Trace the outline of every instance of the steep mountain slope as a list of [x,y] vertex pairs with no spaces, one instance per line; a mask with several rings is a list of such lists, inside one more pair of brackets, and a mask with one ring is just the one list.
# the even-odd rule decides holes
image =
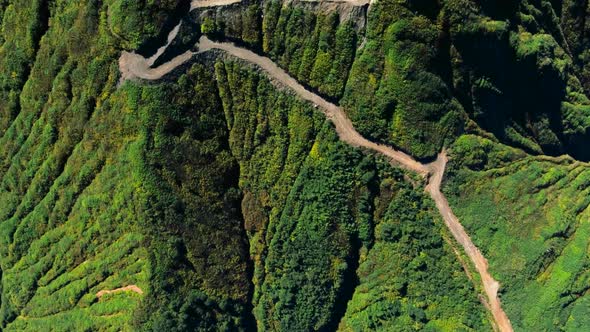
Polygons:
[[[492,330],[499,323],[480,280],[481,267],[472,265],[470,251],[480,249],[492,275],[500,284],[501,305],[510,320],[501,330],[584,330],[588,328],[588,259],[588,148],[590,113],[587,44],[587,1],[388,1],[135,1],[0,0],[0,325],[3,330],[150,330],[161,331],[210,330],[396,330]],[[397,148],[420,160],[417,174],[394,166],[377,154],[353,147],[322,113],[339,104],[363,137]],[[442,190],[473,243],[454,240],[424,188],[443,173],[426,164],[446,147],[450,159]],[[315,97],[308,98],[262,68],[218,50],[203,51],[196,43],[202,35],[266,56]]]
[[[556,155],[566,153],[583,160],[588,160],[587,150],[580,147],[589,135],[589,103],[581,83],[586,81],[587,72],[580,70],[584,65],[583,54],[584,12],[574,10],[584,4],[566,2],[566,11],[555,7],[547,0],[522,1],[517,3],[460,0],[434,1],[377,1],[369,10],[367,6],[353,9],[346,3],[316,15],[312,7],[294,2],[289,6],[282,6],[276,1],[267,1],[264,6],[242,4],[241,11],[262,11],[262,22],[238,15],[228,14],[226,10],[205,11],[201,16],[206,32],[240,41],[267,54],[300,81],[327,97],[340,99],[357,128],[364,136],[396,146],[420,158],[434,157],[446,140],[454,137],[465,128],[465,116],[505,143],[524,149],[530,153]],[[577,45],[577,53],[572,53],[566,35]],[[353,57],[356,46],[362,46]]]
[[[249,231],[253,256],[260,259],[255,260],[254,291],[255,314],[260,328],[274,330],[334,330],[346,308],[343,300],[350,298],[358,281],[354,274],[359,264],[366,263],[365,273],[373,273],[372,255],[381,255],[381,242],[420,237],[423,241],[416,245],[424,251],[414,252],[408,247],[397,252],[407,261],[417,265],[417,269],[433,277],[422,281],[425,287],[433,289],[441,282],[459,291],[448,298],[437,292],[426,295],[419,291],[394,290],[388,295],[391,301],[407,302],[395,311],[390,305],[370,296],[366,300],[375,301],[372,311],[360,326],[371,324],[378,328],[381,324],[379,315],[399,317],[401,322],[392,324],[414,324],[417,328],[435,324],[439,321],[455,321],[456,326],[482,328],[487,325],[482,316],[482,306],[477,304],[471,284],[467,280],[448,245],[443,242],[441,235],[448,236],[432,219],[433,210],[424,197],[403,180],[402,173],[369,158],[338,141],[334,131],[325,126],[314,134],[308,129],[311,110],[303,117],[292,107],[287,118],[289,131],[299,133],[303,130],[304,135],[291,138],[283,170],[276,186],[261,192],[255,180],[262,175],[256,175],[243,185],[250,183],[252,194],[244,196],[245,218],[247,227],[251,222],[257,227]],[[261,160],[269,162],[268,152],[285,151],[281,143],[272,150],[256,138],[265,129],[273,131],[265,115],[267,109],[284,108],[269,106],[264,100],[269,83],[261,81],[256,89],[251,89],[252,73],[241,71],[234,62],[230,67],[217,65],[218,81],[227,82],[220,90],[224,105],[246,110],[243,114],[229,114],[229,126],[238,134],[236,142],[244,148],[236,155],[251,155],[249,162],[241,164],[245,174],[262,168],[265,180],[271,173],[260,166]],[[289,195],[284,198],[284,207],[277,211],[277,202],[273,203],[276,191],[291,187]],[[404,209],[395,207],[388,208],[389,200],[401,194],[400,201],[413,202],[412,208]],[[376,272],[383,277],[394,277],[395,265]],[[452,298],[456,303],[468,301],[464,304],[437,310]],[[298,176],[287,180],[293,166],[300,167]],[[306,148],[306,154],[297,156],[299,147],[302,143]],[[407,228],[399,221],[411,220],[412,225]],[[249,208],[257,219],[250,221]],[[388,228],[383,235],[379,227]],[[434,279],[434,270],[441,274]]]
[[[588,324],[582,319],[588,281],[586,277],[588,248],[583,241],[587,207],[583,174],[587,165],[579,162],[575,172],[562,180],[565,184],[552,191],[555,198],[549,199],[542,190],[539,203],[531,205],[526,196],[516,194],[537,186],[535,180],[540,174],[569,173],[567,169],[558,172],[552,164],[520,171],[530,177],[517,176],[519,183],[506,182],[504,195],[498,195],[489,173],[483,173],[478,181],[460,169],[463,164],[473,162],[471,170],[482,172],[492,150],[508,151],[502,144],[512,145],[534,155],[570,153],[576,159],[587,160],[589,102],[584,89],[587,74],[584,70],[585,2],[566,2],[562,5],[543,1],[522,2],[518,4],[459,1],[431,2],[408,2],[401,5],[382,1],[373,4],[368,14],[367,31],[353,62],[341,103],[348,112],[358,130],[367,137],[391,143],[419,157],[432,156],[446,140],[453,165],[459,168],[448,176],[450,182],[462,185],[447,193],[458,196],[450,200],[470,233],[494,236],[495,242],[476,236],[475,242],[491,260],[491,269],[509,294],[511,289],[518,293],[504,298],[517,328],[545,330],[567,325],[569,329],[582,328]],[[275,60],[295,77],[299,77],[304,57],[287,51],[292,44],[312,45],[309,53],[317,55],[312,63],[321,64],[322,58],[312,46],[331,45],[339,27],[348,25],[348,17],[334,10],[335,29],[324,31],[324,41],[306,43],[313,35],[293,28],[309,8],[285,6],[279,11],[272,2],[261,9],[264,15],[260,46],[251,45]],[[487,138],[485,148],[464,137],[450,145],[462,132]],[[510,279],[495,269],[506,269],[513,258],[521,261]],[[528,211],[537,209],[536,213],[505,216],[507,206]],[[327,97],[334,97],[325,89],[300,78],[301,82]],[[540,236],[541,229],[551,234],[555,223],[568,227],[554,235]],[[558,197],[561,205],[573,205],[568,213],[554,212]],[[240,41],[240,35],[218,30],[212,35],[221,38],[219,34]],[[569,263],[566,243],[581,256]],[[219,8],[215,20],[218,27],[227,25],[219,16]],[[310,14],[309,22],[323,22]],[[535,157],[528,157],[525,164],[535,163]],[[571,195],[572,204],[564,200],[563,195]],[[333,46],[331,56],[339,53]],[[556,244],[555,235],[564,243]],[[212,13],[204,13],[205,21]],[[472,196],[467,192],[484,193]],[[269,47],[278,40],[279,46]],[[510,249],[496,250],[499,246]],[[543,304],[536,303],[540,296]]]
[[490,262],[490,267],[504,287],[502,291],[502,302],[516,329],[527,330],[550,330],[558,326],[568,330],[584,330],[589,324],[588,320],[589,258],[588,250],[589,246],[588,227],[590,197],[587,193],[590,189],[589,165],[566,158],[542,158],[528,156],[520,151],[496,144],[486,139],[468,135],[461,137],[453,146],[456,156],[450,172],[447,190],[456,212]]

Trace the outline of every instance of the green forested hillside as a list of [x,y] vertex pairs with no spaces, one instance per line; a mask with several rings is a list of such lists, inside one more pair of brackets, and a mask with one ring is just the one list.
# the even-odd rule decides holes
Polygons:
[[449,234],[443,229],[440,219],[431,217],[433,209],[430,202],[398,177],[395,181],[384,181],[381,186],[383,195],[378,199],[375,212],[380,217],[375,229],[374,245],[364,256],[358,269],[359,283],[339,327],[344,331],[386,330],[390,331],[417,330],[450,331],[466,330],[487,331],[491,329],[489,322],[480,310],[476,310],[480,305],[476,298],[471,296],[474,291],[470,276],[466,276],[449,243]]
[[[374,242],[374,201],[380,194],[378,183],[395,176],[378,169],[376,161],[338,142],[333,130],[313,108],[276,89],[260,75],[233,62],[196,65],[174,81],[145,86],[129,83],[117,88],[117,49],[140,44],[131,36],[120,36],[115,25],[104,17],[130,4],[74,4],[64,2],[48,4],[50,23],[37,33],[38,45],[31,45],[29,59],[19,63],[25,73],[18,83],[6,84],[5,94],[17,96],[18,104],[4,106],[1,209],[2,325],[5,330],[60,330],[101,329],[125,330],[250,329],[257,325],[271,329],[336,327],[346,308],[340,300],[350,298],[357,280],[354,275],[362,252],[367,252]],[[23,10],[13,16],[37,25],[41,14],[29,14],[25,3],[11,4],[6,11]],[[446,255],[454,272],[446,278],[465,278],[449,251],[440,249],[432,255]],[[7,38],[15,38],[6,23],[3,62],[16,61]],[[142,292],[124,291],[98,296],[100,291],[112,290],[135,284]],[[149,7],[135,18],[121,18],[120,24],[138,23]],[[483,318],[483,306],[460,309]],[[420,324],[446,314],[420,315]],[[146,40],[152,27],[135,27]],[[477,301],[474,291],[456,295]],[[2,66],[6,80],[15,75]],[[96,39],[79,40],[93,32]]]
[[349,71],[364,25],[363,9],[359,7],[347,15],[333,10],[325,11],[314,7],[313,2],[301,6],[285,5],[279,1],[268,1],[262,5],[258,4],[246,4],[228,9],[206,10],[199,17],[202,32],[217,38],[222,38],[243,43],[249,47],[267,55],[299,81],[329,98],[336,100],[341,97],[347,80]]
[[430,160],[445,147],[450,157],[443,190],[456,216],[489,262],[489,270],[499,283],[502,305],[516,331],[586,331],[589,327],[589,183],[590,87],[586,1],[380,0],[370,4],[296,1],[241,1],[226,6],[189,10],[190,1],[66,0],[0,0],[0,330],[13,331],[337,331],[491,331],[495,321],[485,306],[479,275],[443,222],[433,201],[423,192],[428,179],[396,167],[380,157],[344,143],[324,115],[257,67],[216,50],[197,55],[162,79],[122,81],[118,63],[122,50],[150,57],[182,19],[180,33],[154,67],[192,48],[202,33],[217,41],[230,41],[271,59],[309,90],[341,106],[363,137],[399,148],[420,160]]
[[503,286],[502,300],[515,328],[522,330],[551,330],[551,326],[559,326],[568,331],[580,331],[589,326],[588,316],[589,310],[587,292],[590,288],[589,259],[589,238],[590,170],[588,164],[578,162],[568,158],[537,158],[528,156],[520,151],[496,144],[486,139],[473,136],[462,136],[452,147],[456,157],[449,175],[448,190],[457,214],[487,258]]
[[[356,285],[370,281],[355,275],[360,263],[366,274],[378,273],[380,278],[395,279],[398,272],[394,266],[383,268],[372,262],[385,255],[400,265],[400,259],[416,264],[416,269],[432,277],[427,279],[411,273],[421,284],[414,290],[390,293],[390,299],[406,303],[402,309],[392,310],[389,303],[381,301],[381,294],[367,296],[364,301],[376,302],[370,309],[357,308],[355,314],[366,315],[360,323],[340,326],[345,329],[364,330],[370,326],[379,327],[383,318],[394,319],[400,316],[398,326],[412,323],[419,329],[428,324],[445,326],[444,320],[454,321],[455,326],[483,328],[489,326],[475,292],[442,236],[448,236],[433,221],[433,211],[421,194],[404,180],[402,172],[338,142],[334,131],[313,109],[293,102],[291,97],[283,94],[273,95],[270,83],[251,71],[240,69],[239,63],[216,64],[217,77],[230,131],[230,144],[241,165],[240,186],[244,193],[243,210],[245,223],[250,239],[251,254],[254,259],[254,313],[260,330],[334,330],[346,309],[345,302],[352,297]],[[421,244],[413,247],[408,243],[398,251],[399,257],[381,248],[384,242],[412,241],[412,237],[419,237]],[[461,289],[451,294],[431,294],[425,289],[436,289],[440,283]],[[400,195],[398,205],[411,204],[402,209],[389,201]]]
[[[229,15],[222,9],[204,11],[200,16],[205,32],[215,37],[240,41],[268,55],[300,81],[327,97],[339,99],[360,132],[367,137],[394,145],[420,158],[434,157],[441,147],[465,128],[466,117],[497,137],[504,143],[518,147],[530,153],[556,155],[567,153],[579,159],[588,160],[587,150],[580,147],[589,135],[590,103],[584,93],[588,74],[586,70],[584,8],[582,1],[569,1],[555,6],[548,0],[528,0],[513,4],[463,0],[441,1],[378,1],[369,8],[361,7],[322,11],[306,5],[283,5],[278,1],[267,1],[264,6],[244,4]],[[251,18],[254,11],[259,11],[262,21]]]

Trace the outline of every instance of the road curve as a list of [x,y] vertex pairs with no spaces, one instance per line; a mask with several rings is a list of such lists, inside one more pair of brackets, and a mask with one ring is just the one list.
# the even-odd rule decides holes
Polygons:
[[356,131],[351,122],[341,108],[325,100],[321,97],[309,91],[269,59],[253,52],[236,46],[231,43],[225,43],[213,42],[203,35],[199,42],[199,51],[204,52],[211,49],[217,49],[222,50],[238,58],[255,64],[264,70],[273,78],[295,91],[300,97],[313,103],[321,108],[323,112],[334,124],[340,139],[353,146],[360,147],[375,151],[389,158],[391,162],[411,171],[416,172],[424,176],[429,175],[429,180],[426,189],[434,201],[447,227],[472,261],[481,277],[482,282],[488,301],[489,307],[498,328],[503,332],[513,332],[510,321],[502,309],[500,301],[497,295],[499,283],[489,274],[487,261],[472,241],[452,211],[445,197],[440,190],[441,185],[447,161],[446,151],[441,152],[435,162],[425,165],[417,161],[407,154],[384,145],[374,143],[364,138]]
[[[146,58],[134,52],[129,52],[123,51],[119,59],[119,65],[121,76],[119,84],[123,83],[127,80],[133,79],[158,80],[176,68],[189,60],[195,54],[189,51],[179,55],[168,62],[156,68],[151,68],[157,60],[167,49],[176,38],[179,32],[182,21],[172,29],[167,38],[167,43],[158,49],[150,58]],[[198,8],[203,8],[227,6],[232,4],[241,2],[243,0],[191,0],[189,13]],[[351,1],[365,1],[363,0],[348,0]]]
[[147,60],[140,55],[132,52],[123,52],[119,60],[119,67],[121,75],[120,84],[127,80],[138,78],[148,80],[158,80],[176,68],[189,60],[195,53],[188,51],[163,64],[160,66],[155,68],[151,68]]
[[436,205],[446,225],[454,237],[464,249],[466,253],[473,263],[480,276],[487,298],[489,308],[500,331],[513,331],[510,321],[501,306],[500,300],[497,295],[499,284],[491,275],[488,271],[488,263],[486,259],[479,250],[473,243],[456,216],[453,213],[446,198],[442,193],[440,189],[448,158],[444,149],[434,162],[426,166],[429,170],[430,176],[426,191],[430,194]]
[[303,99],[311,102],[318,106],[322,111],[334,124],[340,139],[356,147],[363,147],[381,153],[400,166],[415,172],[426,175],[428,171],[424,166],[405,153],[384,145],[374,143],[361,136],[354,128],[352,123],[344,113],[341,108],[327,101],[321,97],[309,91],[288,74],[271,60],[246,49],[235,46],[233,43],[227,43],[213,42],[203,35],[199,41],[199,53],[214,49],[222,50],[238,58],[257,65],[265,71],[273,78],[290,88]]
[[139,78],[149,80],[155,80],[159,79],[190,59],[194,53],[188,51],[176,57],[170,61],[156,68],[151,68],[157,60],[166,50],[171,44],[177,36],[179,32],[182,23],[180,23],[172,29],[167,38],[167,43],[156,51],[156,53],[149,58],[146,58],[134,52],[129,52],[123,51],[119,59],[119,67],[121,75],[120,84],[129,79]]
[[[123,83],[127,80],[133,79],[158,80],[176,68],[189,60],[195,53],[188,51],[177,56],[168,62],[156,68],[151,68],[157,60],[167,49],[177,36],[181,26],[180,22],[169,34],[167,38],[167,43],[158,49],[156,53],[149,58],[146,58],[134,52],[129,52],[123,51],[119,59],[119,65],[121,76],[119,84]],[[243,0],[191,0],[189,12],[199,8],[221,7],[230,5],[241,2]],[[374,0],[301,0],[305,2],[347,3],[356,6],[362,6],[374,3]]]
[[[376,152],[386,157],[394,164],[424,176],[430,176],[426,190],[434,201],[447,227],[472,261],[481,278],[488,302],[488,307],[499,330],[503,332],[513,332],[511,324],[507,316],[502,309],[500,301],[497,295],[499,284],[489,273],[487,261],[472,241],[452,211],[440,188],[447,161],[447,157],[444,151],[439,155],[436,161],[427,165],[420,163],[410,156],[402,152],[385,145],[375,143],[366,139],[357,132],[350,120],[342,109],[308,90],[278,66],[271,60],[246,49],[238,47],[231,43],[214,42],[203,36],[198,43],[199,53],[205,52],[212,49],[218,49],[248,62],[255,64],[265,71],[273,78],[291,89],[302,98],[313,103],[332,121],[341,140],[353,146],[365,148]],[[157,80],[192,58],[195,53],[188,51],[174,58],[170,61],[156,68],[150,68],[153,64],[164,52],[177,35],[180,24],[169,33],[167,44],[159,49],[154,56],[147,59],[135,53],[123,52],[119,60],[119,65],[121,73],[121,82],[130,79],[139,78],[149,80]],[[191,2],[191,9],[203,7],[221,6],[239,2],[241,0],[199,0]],[[111,291],[101,291],[97,294],[97,298],[107,293],[130,290],[142,294],[143,292],[136,286],[132,285]],[[365,0],[352,0],[347,2],[362,5]]]

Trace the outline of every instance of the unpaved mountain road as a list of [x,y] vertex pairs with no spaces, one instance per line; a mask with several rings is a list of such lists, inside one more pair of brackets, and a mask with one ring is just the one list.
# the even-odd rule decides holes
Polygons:
[[422,164],[410,156],[402,152],[385,145],[377,144],[366,139],[357,132],[350,120],[342,109],[319,96],[309,91],[272,61],[253,52],[236,46],[231,43],[224,43],[214,42],[203,36],[199,42],[199,49],[201,53],[211,49],[219,49],[248,62],[255,64],[268,73],[270,77],[274,78],[291,89],[302,98],[319,106],[327,117],[332,121],[341,140],[355,147],[360,147],[375,151],[387,157],[395,164],[425,176],[429,175],[429,180],[426,189],[434,201],[446,225],[457,241],[463,248],[472,261],[481,277],[482,282],[493,317],[500,331],[513,331],[507,315],[503,311],[497,293],[500,284],[490,275],[487,269],[487,261],[472,241],[452,211],[446,199],[440,189],[447,161],[446,151],[441,152],[436,161],[429,164]]
[[[402,152],[385,145],[375,143],[366,139],[357,132],[350,120],[342,109],[308,90],[268,58],[259,55],[246,49],[238,47],[231,43],[213,42],[203,35],[198,44],[199,54],[214,49],[221,50],[231,55],[258,66],[272,78],[292,90],[300,97],[317,105],[334,125],[341,140],[353,146],[365,148],[376,152],[386,157],[394,164],[429,178],[426,190],[434,200],[438,210],[451,233],[464,250],[473,263],[480,276],[487,299],[487,307],[491,312],[497,328],[503,332],[513,332],[510,321],[502,308],[497,294],[500,284],[489,274],[487,261],[471,240],[450,207],[440,189],[447,161],[446,151],[441,152],[436,161],[429,164],[422,164],[410,156]],[[157,58],[146,59],[138,54],[123,52],[119,62],[121,73],[121,83],[127,79],[138,78],[149,80],[158,80],[193,57],[196,53],[187,51],[168,62],[156,68],[150,68]],[[200,7],[225,5],[240,1],[234,0],[225,0],[205,1],[201,0],[192,2],[191,7],[196,3],[207,4]],[[160,49],[166,50],[167,45]],[[169,35],[168,46],[171,41]]]
[[119,66],[121,74],[120,83],[122,83],[127,80],[138,78],[148,80],[158,80],[170,72],[190,59],[194,54],[193,52],[187,51],[168,62],[156,68],[151,68],[147,60],[139,54],[124,51],[119,59]]
[[322,112],[334,123],[337,132],[342,140],[356,147],[362,147],[379,152],[398,164],[398,165],[415,172],[426,175],[428,171],[424,166],[405,153],[393,149],[387,146],[374,143],[361,136],[354,128],[352,123],[344,113],[341,108],[327,101],[321,97],[309,91],[271,60],[246,49],[238,47],[231,43],[226,43],[214,42],[203,36],[199,41],[199,52],[205,52],[212,49],[217,49],[222,50],[238,58],[257,65],[265,71],[274,79],[293,90],[298,96],[317,105]]
[[[119,60],[119,66],[121,74],[120,84],[127,80],[138,78],[148,80],[157,80],[164,76],[190,59],[195,53],[188,51],[174,58],[168,62],[156,68],[151,68],[157,60],[167,49],[177,36],[181,26],[181,22],[172,29],[167,38],[167,43],[158,49],[150,58],[146,58],[134,52],[129,52],[123,51]],[[192,0],[190,6],[189,13],[198,8],[221,7],[241,2],[243,0]]]
[[164,46],[160,47],[154,55],[147,59],[146,60],[147,65],[151,67],[157,60],[167,49],[170,45],[176,38],[180,30],[182,23],[180,23],[174,27],[167,37],[167,42]]
[[149,80],[155,80],[159,79],[187,61],[192,57],[193,53],[188,51],[176,57],[170,61],[156,68],[150,68],[166,50],[178,35],[182,23],[180,23],[172,29],[167,38],[167,43],[158,49],[156,53],[149,58],[146,58],[134,52],[129,52],[123,51],[119,59],[119,67],[121,74],[120,83],[122,83],[126,80],[138,78]]
[[500,301],[497,295],[499,284],[488,272],[488,262],[478,249],[473,243],[456,216],[453,213],[446,198],[442,193],[440,188],[448,159],[444,149],[433,163],[426,165],[429,171],[430,175],[429,181],[426,190],[430,195],[434,201],[446,225],[456,240],[464,249],[464,250],[473,263],[481,278],[482,282],[487,298],[489,308],[500,331],[512,331],[512,327],[509,319],[502,309]]
[[[134,52],[129,52],[123,51],[119,60],[119,66],[121,74],[120,84],[127,80],[133,79],[158,80],[189,60],[196,53],[188,51],[177,56],[161,66],[155,68],[151,68],[157,60],[166,50],[179,33],[181,22],[169,33],[166,45],[159,48],[156,53],[149,58],[146,58]],[[239,3],[243,0],[192,0],[190,6],[190,12],[198,8],[207,8],[228,6],[237,3]],[[341,3],[346,3],[355,6],[363,6],[368,4],[372,4],[375,0],[301,0],[304,2],[317,2],[332,3],[336,4]]]

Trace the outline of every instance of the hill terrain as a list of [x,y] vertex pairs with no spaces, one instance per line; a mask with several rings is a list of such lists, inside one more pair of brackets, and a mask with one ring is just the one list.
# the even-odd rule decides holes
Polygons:
[[589,159],[590,119],[587,2],[580,0],[477,1],[473,0],[416,1],[254,1],[0,0],[0,327],[7,331],[151,330],[408,331],[583,331],[590,327]]

